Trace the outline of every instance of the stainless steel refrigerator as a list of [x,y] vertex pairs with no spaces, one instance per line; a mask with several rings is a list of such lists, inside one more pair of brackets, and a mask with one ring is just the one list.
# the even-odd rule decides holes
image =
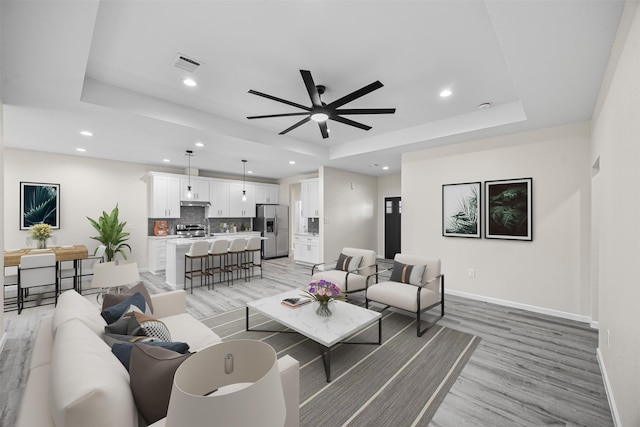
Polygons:
[[263,237],[268,238],[262,242],[262,255],[264,259],[288,256],[289,250],[289,219],[288,206],[278,205],[257,205],[257,214],[253,223],[255,231],[261,231]]

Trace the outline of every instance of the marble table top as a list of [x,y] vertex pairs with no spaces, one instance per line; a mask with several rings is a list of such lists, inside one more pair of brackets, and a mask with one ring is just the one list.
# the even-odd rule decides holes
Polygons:
[[302,290],[294,290],[247,303],[247,306],[305,336],[325,346],[330,347],[381,319],[381,313],[370,310],[342,301],[335,301],[330,303],[330,308],[333,314],[328,317],[323,317],[316,314],[317,303],[313,302],[293,308],[284,305],[280,302],[286,298],[302,297]]

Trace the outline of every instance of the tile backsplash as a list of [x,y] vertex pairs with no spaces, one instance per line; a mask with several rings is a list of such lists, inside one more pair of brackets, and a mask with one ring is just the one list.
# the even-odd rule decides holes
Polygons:
[[[205,208],[197,206],[183,206],[181,209],[181,218],[161,218],[157,219],[153,218],[148,218],[148,235],[151,236],[153,235],[154,224],[156,220],[166,220],[168,225],[168,230],[169,234],[176,234],[176,224],[202,224],[206,226],[205,219]],[[237,231],[248,230],[252,230],[252,218],[209,218],[211,232],[224,232],[225,228],[222,224],[226,224],[226,228],[229,230],[234,223],[237,227]]]

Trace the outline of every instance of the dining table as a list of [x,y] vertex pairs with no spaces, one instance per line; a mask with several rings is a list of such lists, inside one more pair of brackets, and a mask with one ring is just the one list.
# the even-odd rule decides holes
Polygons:
[[66,246],[54,246],[42,249],[32,248],[8,249],[4,249],[4,267],[10,267],[19,266],[21,257],[27,255],[32,255],[54,253],[56,257],[56,261],[59,266],[61,262],[68,261],[72,261],[75,273],[73,279],[74,289],[78,289],[79,265],[82,260],[88,258],[88,248],[84,245],[70,245]]

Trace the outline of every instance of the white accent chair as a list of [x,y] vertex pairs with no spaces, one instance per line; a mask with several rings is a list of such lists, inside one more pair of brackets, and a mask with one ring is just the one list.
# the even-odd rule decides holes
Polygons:
[[56,257],[54,253],[47,254],[25,255],[20,258],[20,264],[18,270],[18,314],[20,314],[24,308],[25,299],[29,294],[31,289],[37,287],[53,286],[54,298],[55,304],[57,304],[58,292],[58,281]]
[[440,318],[444,316],[445,312],[444,276],[441,272],[441,263],[440,259],[397,253],[394,259],[394,267],[386,270],[379,271],[376,275],[384,272],[402,268],[404,266],[414,267],[427,266],[419,277],[414,270],[413,275],[409,274],[408,267],[406,276],[399,271],[393,272],[389,280],[373,284],[367,286],[365,297],[365,307],[369,308],[369,302],[376,302],[385,305],[385,309],[393,307],[414,313],[416,317],[417,335],[421,336],[433,325],[431,324],[421,330],[421,313],[436,307],[441,306]]
[[376,275],[378,269],[376,252],[372,250],[344,247],[340,253],[348,257],[359,258],[362,260],[356,266],[338,265],[340,259],[325,263],[315,264],[312,268],[312,280],[325,280],[335,284],[346,294],[365,290],[368,280]]

